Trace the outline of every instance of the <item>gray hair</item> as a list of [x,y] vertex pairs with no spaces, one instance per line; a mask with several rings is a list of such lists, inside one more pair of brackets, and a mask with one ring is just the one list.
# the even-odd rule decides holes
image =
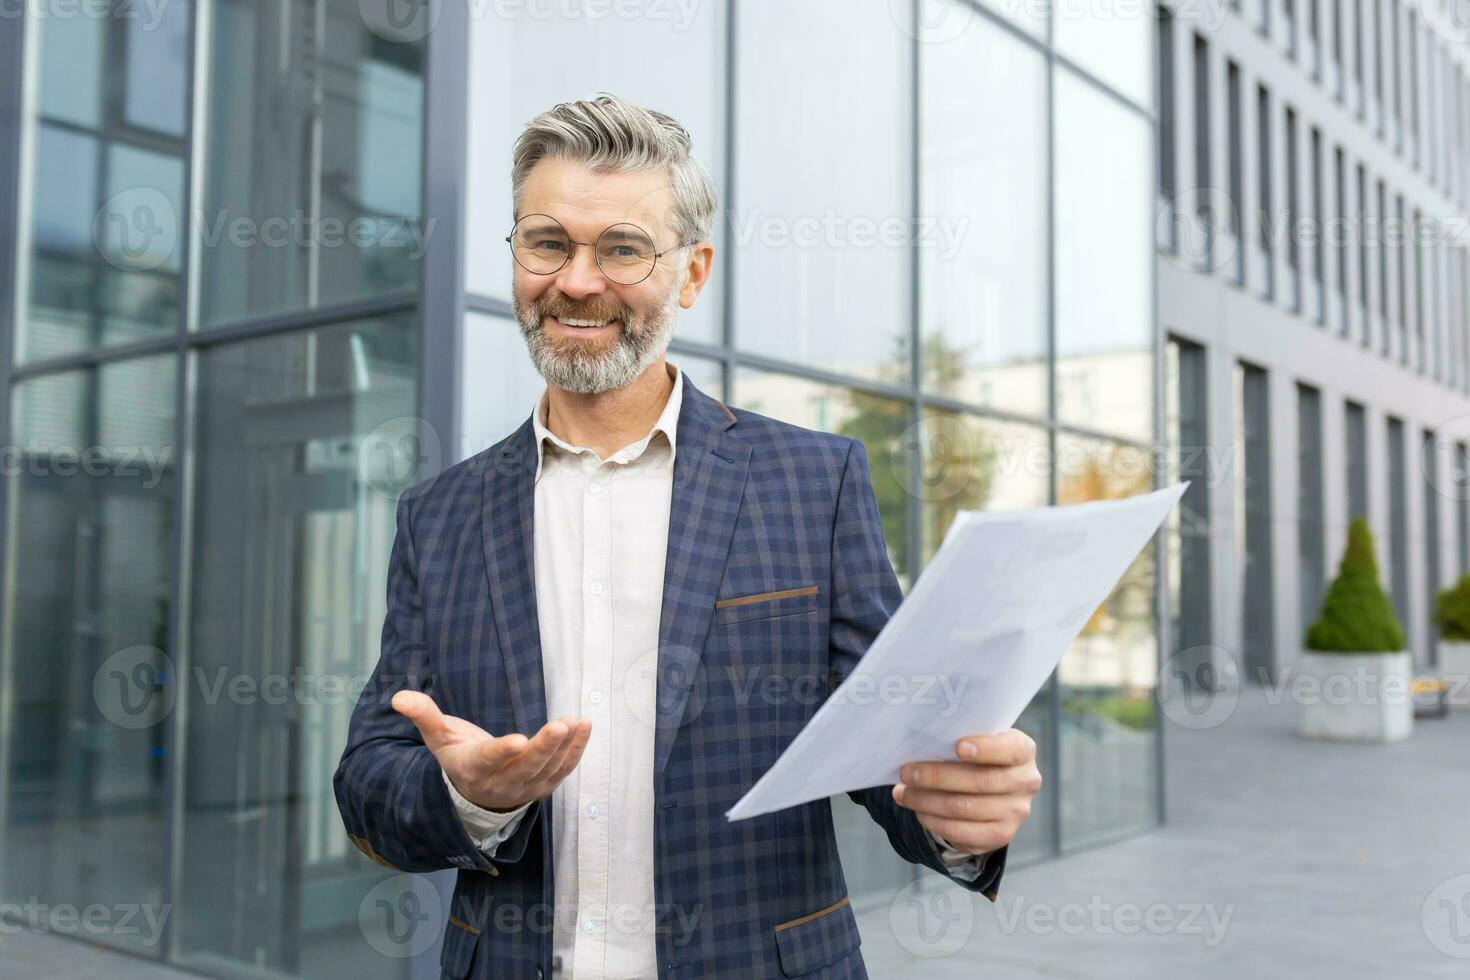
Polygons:
[[681,124],[666,114],[637,105],[610,93],[600,92],[595,99],[560,103],[531,120],[514,144],[512,179],[513,207],[518,218],[525,184],[534,164],[547,157],[583,162],[596,173],[609,174],[663,170],[668,174],[674,198],[672,222],[681,242],[710,241],[718,208],[717,188],[707,170],[690,152],[691,137]]

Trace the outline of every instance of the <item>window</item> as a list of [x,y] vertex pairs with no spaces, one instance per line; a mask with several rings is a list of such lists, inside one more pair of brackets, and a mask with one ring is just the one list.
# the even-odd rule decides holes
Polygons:
[[1227,176],[1230,204],[1229,229],[1233,238],[1235,267],[1234,278],[1237,283],[1243,283],[1245,278],[1245,263],[1248,245],[1242,232],[1245,202],[1242,118],[1243,111],[1240,73],[1238,65],[1230,60],[1227,64]]
[[[1379,262],[1378,279],[1379,293],[1379,310],[1381,321],[1379,329],[1386,339],[1390,321],[1390,289],[1389,266],[1390,245],[1388,231],[1392,224],[1388,218],[1386,185],[1380,178],[1376,183],[1377,195],[1377,247]],[[1370,334],[1365,326],[1364,345],[1370,343]],[[1364,302],[1367,303],[1367,294],[1365,285]]]
[[[1435,635],[1434,623],[1438,591],[1441,585],[1440,562],[1440,527],[1439,502],[1442,491],[1439,481],[1439,451],[1433,429],[1424,429],[1422,436],[1421,472],[1424,478],[1422,491],[1425,545],[1425,603],[1423,607],[1424,636],[1431,637]],[[1438,644],[1431,641],[1428,645],[1430,663],[1436,663]]]
[[1349,314],[1350,304],[1349,253],[1350,243],[1356,238],[1361,249],[1361,237],[1353,230],[1360,225],[1351,220],[1348,211],[1348,186],[1346,156],[1342,147],[1338,145],[1335,149],[1334,183],[1335,195],[1335,216],[1337,223],[1335,248],[1337,272],[1337,288],[1339,303],[1340,330],[1343,336],[1348,336],[1351,319]]
[[1390,80],[1392,87],[1392,97],[1389,104],[1393,119],[1394,140],[1396,148],[1401,148],[1402,95],[1400,43],[1400,0],[1390,0],[1389,16],[1390,20],[1389,42],[1391,59],[1390,66],[1391,71]]
[[1407,632],[1410,623],[1408,601],[1409,595],[1407,490],[1408,460],[1404,422],[1398,418],[1387,417],[1387,443],[1388,453],[1385,473],[1388,483],[1389,521],[1389,579],[1394,607],[1399,620]]
[[1470,572],[1470,444],[1458,440],[1455,444],[1455,492],[1457,532],[1457,570],[1460,575]]
[[[1167,207],[1173,209],[1173,202],[1178,192],[1176,170],[1176,130],[1174,80],[1173,15],[1168,7],[1161,5],[1157,9],[1157,27],[1159,58],[1158,63],[1157,95],[1159,106],[1159,168],[1160,194]],[[1173,216],[1171,211],[1168,223],[1171,239],[1168,244],[1172,248],[1177,244],[1172,240]]]
[[1360,404],[1349,400],[1345,405],[1344,419],[1345,459],[1346,464],[1345,483],[1347,498],[1347,512],[1349,520],[1355,517],[1367,517],[1369,512],[1366,409]]
[[1273,203],[1271,166],[1272,152],[1272,121],[1270,96],[1265,86],[1259,86],[1257,92],[1257,173],[1259,206],[1257,210],[1261,256],[1261,293],[1267,299],[1274,297],[1274,236],[1276,222],[1272,213]]
[[1325,506],[1322,441],[1321,395],[1318,389],[1298,382],[1297,389],[1297,532],[1299,580],[1300,621],[1304,626],[1314,620],[1321,607],[1326,573],[1323,517]]
[[[1401,361],[1407,364],[1407,340],[1408,318],[1407,299],[1410,281],[1408,275],[1409,247],[1404,233],[1405,225],[1405,207],[1403,195],[1399,193],[1395,199],[1395,214],[1397,231],[1394,236],[1397,259],[1397,328]],[[1388,334],[1386,330],[1383,351],[1386,356],[1389,352]]]
[[[1211,106],[1209,49],[1205,39],[1196,32],[1194,39],[1194,191],[1196,198],[1196,212],[1205,237],[1203,242],[1205,267],[1212,268],[1213,237],[1218,216],[1213,214],[1209,191],[1212,185],[1211,172]],[[1239,203],[1232,193],[1227,220],[1233,233]]]
[[1312,292],[1315,309],[1314,316],[1319,324],[1326,324],[1326,250],[1328,246],[1327,237],[1330,228],[1325,203],[1325,179],[1322,135],[1320,129],[1314,126],[1311,131],[1310,179],[1311,183],[1312,212],[1316,233],[1312,248]]
[[1289,284],[1290,305],[1295,312],[1301,312],[1303,300],[1302,291],[1301,245],[1297,227],[1300,206],[1299,195],[1299,161],[1297,119],[1295,110],[1288,105],[1285,112],[1285,142],[1286,192],[1285,212],[1280,223],[1285,235]]
[[1407,16],[1409,105],[1408,122],[1410,133],[1411,156],[1413,163],[1417,166],[1420,154],[1419,149],[1420,98],[1419,89],[1419,57],[1418,53],[1419,37],[1416,12],[1410,10]]
[[1272,512],[1270,492],[1270,417],[1267,373],[1262,368],[1238,362],[1235,374],[1236,502],[1238,535],[1240,616],[1243,669],[1249,681],[1267,684],[1274,675],[1274,577],[1271,557],[1272,537]]
[[1214,665],[1205,648],[1211,643],[1209,495],[1213,475],[1208,451],[1208,386],[1205,348],[1186,340],[1170,337],[1165,349],[1165,426],[1170,468],[1170,482],[1191,481],[1178,506],[1169,515],[1166,533],[1169,543],[1169,590],[1173,645],[1171,659],[1181,669],[1183,684],[1215,690]]

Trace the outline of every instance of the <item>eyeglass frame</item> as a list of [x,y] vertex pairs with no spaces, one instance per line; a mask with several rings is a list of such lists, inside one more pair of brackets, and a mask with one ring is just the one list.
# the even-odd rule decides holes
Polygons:
[[[640,284],[648,279],[656,269],[658,260],[665,254],[698,243],[698,239],[684,241],[661,251],[657,250],[655,242],[654,261],[650,265],[648,272],[643,278],[631,283],[619,282],[606,273],[597,257],[596,243],[610,230],[621,225],[630,225],[648,237],[650,242],[654,241],[653,235],[641,226],[633,222],[625,221],[616,222],[604,228],[594,241],[590,243],[575,241],[562,223],[552,215],[539,212],[535,212],[521,216],[516,220],[511,233],[503,238],[511,248],[513,260],[519,267],[534,275],[555,275],[562,271],[572,260],[575,254],[575,246],[584,245],[594,248],[594,261],[600,273],[609,281],[616,285],[629,286]],[[514,229],[521,221],[534,216],[545,217],[556,223],[567,235],[567,241],[572,246],[562,264],[555,269],[548,272],[540,272],[530,269],[517,258],[512,240],[514,236]]]

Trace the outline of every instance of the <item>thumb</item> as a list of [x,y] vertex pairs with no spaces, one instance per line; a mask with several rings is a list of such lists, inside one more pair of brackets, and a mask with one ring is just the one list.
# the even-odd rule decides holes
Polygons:
[[408,718],[418,729],[430,750],[436,749],[447,738],[448,732],[445,717],[431,697],[419,691],[404,690],[395,693],[391,701],[392,708]]

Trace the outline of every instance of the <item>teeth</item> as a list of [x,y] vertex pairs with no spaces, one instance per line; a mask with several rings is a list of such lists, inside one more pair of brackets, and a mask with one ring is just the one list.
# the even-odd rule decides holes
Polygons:
[[592,320],[560,319],[564,324],[577,327],[601,327],[613,321],[605,320],[600,321]]

